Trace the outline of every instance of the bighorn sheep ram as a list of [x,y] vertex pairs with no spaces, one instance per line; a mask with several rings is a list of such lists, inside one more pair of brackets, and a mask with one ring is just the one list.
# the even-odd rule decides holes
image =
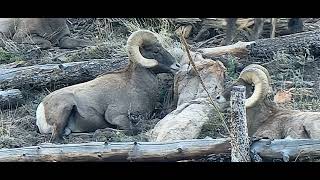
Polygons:
[[[215,98],[220,105],[221,110],[225,110],[229,105],[231,90],[234,85],[244,85],[246,88],[246,94],[248,98],[245,103],[247,114],[247,120],[249,136],[260,138],[281,139],[284,138],[293,138],[297,139],[302,138],[307,138],[316,139],[320,138],[320,112],[303,112],[295,110],[287,110],[281,108],[274,103],[268,95],[271,90],[269,73],[265,68],[259,65],[253,64],[244,68],[236,82],[231,86],[225,89],[221,94]],[[254,90],[252,90],[252,84],[254,84]]]
[[72,132],[91,132],[103,128],[110,127],[110,125],[116,126],[121,129],[130,130],[132,126],[131,122],[128,117],[129,112],[136,114],[145,114],[152,113],[159,97],[159,92],[156,74],[161,73],[174,73],[179,70],[180,66],[170,53],[164,49],[158,40],[156,34],[147,30],[140,30],[131,34],[127,41],[127,50],[129,58],[129,64],[127,68],[123,70],[103,75],[91,81],[63,88],[55,91],[46,96],[37,108],[36,115],[36,123],[39,129],[40,133],[52,133],[52,141],[59,141],[64,135],[68,135]]
[[52,47],[52,45],[57,45],[62,48],[68,48],[70,49],[80,47],[88,46],[90,43],[86,41],[78,39],[74,39],[70,37],[70,31],[68,27],[66,22],[66,18],[0,18],[0,33],[1,35],[11,39],[16,42],[21,43],[26,43],[39,45],[43,49],[47,49]]

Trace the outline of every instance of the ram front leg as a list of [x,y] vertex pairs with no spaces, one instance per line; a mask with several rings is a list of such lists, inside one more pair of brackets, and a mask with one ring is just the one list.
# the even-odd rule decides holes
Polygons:
[[117,126],[117,128],[122,129],[127,131],[127,134],[133,134],[133,126],[128,116],[128,113],[124,113],[127,111],[125,110],[121,110],[117,109],[120,107],[116,106],[110,105],[105,113],[105,120],[109,123],[113,125]]
[[92,43],[84,40],[71,38],[71,37],[66,36],[62,38],[61,38],[59,42],[59,46],[60,48],[71,49],[75,49],[80,47],[84,47],[92,45]]
[[16,33],[13,37],[13,41],[14,41],[18,43],[28,44],[37,45],[41,48],[39,49],[47,49],[52,48],[52,45],[50,41],[40,36],[36,35],[31,35],[29,36],[25,35],[21,35],[21,33]]

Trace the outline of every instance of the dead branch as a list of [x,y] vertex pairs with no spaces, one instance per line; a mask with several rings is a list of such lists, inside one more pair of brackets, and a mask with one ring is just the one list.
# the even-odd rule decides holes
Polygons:
[[247,46],[248,46],[254,43],[255,42],[238,42],[236,43],[231,45],[218,47],[210,48],[201,48],[197,50],[204,55],[206,57],[215,58],[213,57],[218,57],[223,55],[228,54],[238,57],[246,57],[248,54]]

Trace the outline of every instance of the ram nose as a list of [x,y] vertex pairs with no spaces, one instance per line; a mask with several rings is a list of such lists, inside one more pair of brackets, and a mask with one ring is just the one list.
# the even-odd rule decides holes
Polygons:
[[171,72],[175,73],[180,69],[181,65],[179,63],[175,63],[171,65],[170,68]]
[[229,109],[229,104],[223,96],[219,95],[217,97],[216,95],[216,100],[215,100],[217,103],[219,111],[223,112],[227,112],[228,107]]

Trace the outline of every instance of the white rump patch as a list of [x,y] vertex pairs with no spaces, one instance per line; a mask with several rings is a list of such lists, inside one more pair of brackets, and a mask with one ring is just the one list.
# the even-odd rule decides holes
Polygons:
[[46,134],[51,133],[52,133],[53,126],[48,124],[45,117],[45,109],[43,103],[41,102],[38,106],[36,112],[36,125],[38,126],[40,133]]

